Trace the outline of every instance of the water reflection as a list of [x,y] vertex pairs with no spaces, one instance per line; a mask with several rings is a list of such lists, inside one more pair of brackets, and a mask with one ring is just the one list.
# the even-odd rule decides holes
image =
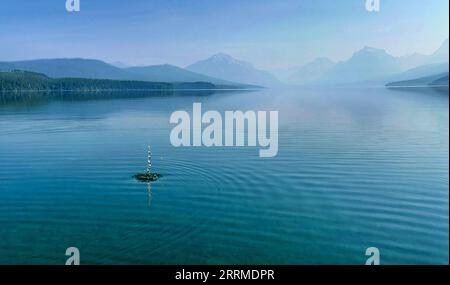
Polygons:
[[148,205],[149,209],[151,207],[152,197],[152,192],[151,183],[147,183],[147,187],[148,199]]
[[[58,95],[21,98],[12,105],[0,107],[0,264],[28,263],[60,264],[60,249],[75,241],[91,254],[85,256],[85,263],[94,264],[274,264],[365,264],[364,249],[375,244],[384,252],[383,264],[448,264],[448,97],[432,90],[424,93],[397,90],[355,89],[324,89],[264,90],[260,92],[218,92],[204,98],[194,94],[151,97],[150,92],[80,94],[77,98]],[[170,114],[176,110],[191,110],[193,102],[201,102],[206,110],[278,110],[280,114],[280,153],[275,159],[261,160],[253,148],[174,148],[170,143]],[[142,151],[150,143],[164,158],[154,163],[165,178],[153,185],[137,183],[130,176],[143,166]],[[27,108],[25,104],[43,104],[39,107]]]
[[67,102],[108,100],[119,99],[135,99],[151,97],[173,97],[192,96],[199,97],[210,96],[216,94],[250,92],[255,90],[153,90],[151,91],[110,91],[88,92],[81,92],[77,91],[69,92],[0,92],[0,105],[35,106],[42,105],[54,101],[63,101]]

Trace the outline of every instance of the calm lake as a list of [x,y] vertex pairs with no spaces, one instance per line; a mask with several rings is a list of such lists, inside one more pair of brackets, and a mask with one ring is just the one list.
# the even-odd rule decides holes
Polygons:
[[[0,95],[0,264],[65,264],[65,250],[72,246],[79,247],[82,264],[365,264],[367,247],[379,247],[382,264],[449,264],[449,93],[430,90],[409,91],[355,88],[351,89],[290,89],[247,92],[190,92],[171,94],[142,92],[134,93],[48,94],[36,93]],[[279,111],[279,153],[275,158],[260,158],[256,147],[174,148],[170,142],[170,114],[178,109],[192,112],[192,102],[201,102],[204,110]],[[145,170],[147,145],[152,145],[154,169],[165,176],[150,186],[134,181],[132,175]]]

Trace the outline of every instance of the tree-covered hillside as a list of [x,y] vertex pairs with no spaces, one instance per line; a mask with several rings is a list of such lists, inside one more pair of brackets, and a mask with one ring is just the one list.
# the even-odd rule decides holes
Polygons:
[[52,78],[75,78],[98,79],[123,80],[176,83],[185,83],[208,82],[217,85],[222,85],[233,86],[240,89],[247,88],[254,88],[254,86],[232,82],[212,77],[197,73],[175,66],[166,64],[162,65],[142,66],[138,67],[120,68],[99,60],[76,58],[70,59],[45,59],[5,62],[0,62],[0,72],[8,72],[12,70],[20,70],[44,74]]
[[167,90],[188,88],[191,89],[213,89],[218,87],[213,84],[204,82],[180,83],[176,84],[159,82],[133,81],[96,79],[70,78],[50,78],[43,74],[31,72],[15,70],[10,72],[0,72],[0,91],[25,91],[29,90],[38,91],[89,91],[112,90]]
[[42,91],[46,90],[49,91],[88,91],[124,89],[129,90],[165,89],[172,89],[173,85],[169,83],[148,82],[140,81],[126,81],[112,80],[94,79],[72,78],[60,78],[56,79],[48,77],[43,74],[17,70],[10,72],[0,72],[0,91],[27,91],[25,90]]
[[430,86],[428,87],[443,86],[448,86],[448,73],[443,73],[439,74],[430,76],[417,78],[409,80],[400,81],[388,83],[386,86],[389,88],[404,87],[423,87]]

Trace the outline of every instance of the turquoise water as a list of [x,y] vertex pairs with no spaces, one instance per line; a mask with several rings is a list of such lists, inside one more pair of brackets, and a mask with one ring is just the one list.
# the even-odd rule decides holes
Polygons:
[[[101,94],[48,94],[30,93],[20,97],[12,94],[0,96],[0,264],[65,264],[65,249],[74,245],[81,251],[81,264],[364,264],[366,247],[379,247],[382,264],[449,264],[449,113],[448,94],[426,89],[418,92],[379,89],[329,89],[266,90],[255,92],[194,92],[174,94],[123,93]],[[201,102],[204,110],[279,110],[279,155],[269,159],[259,159],[258,148],[174,148],[170,143],[170,114],[177,109],[192,110],[192,102]],[[149,187],[132,179],[132,175],[145,169],[147,144],[152,146],[154,154],[154,169],[163,174],[163,178]]]

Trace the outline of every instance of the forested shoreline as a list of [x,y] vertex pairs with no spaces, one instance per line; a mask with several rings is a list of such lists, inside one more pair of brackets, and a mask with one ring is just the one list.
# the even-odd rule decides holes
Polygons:
[[14,70],[9,72],[0,72],[0,91],[93,91],[116,90],[168,90],[191,89],[213,89],[236,88],[235,86],[220,86],[207,82],[182,82],[178,83],[156,82],[125,80],[96,79],[78,78],[51,78],[43,74],[39,73],[18,70]]

